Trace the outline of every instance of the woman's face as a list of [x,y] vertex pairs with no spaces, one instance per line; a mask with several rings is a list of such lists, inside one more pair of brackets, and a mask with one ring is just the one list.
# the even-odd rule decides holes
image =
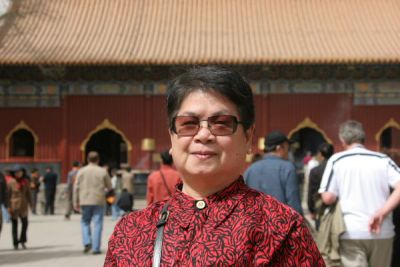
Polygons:
[[18,178],[22,178],[23,176],[23,171],[19,170],[15,172],[15,177]]
[[[183,182],[188,181],[202,183],[212,186],[228,185],[235,180],[242,173],[245,161],[245,157],[247,152],[251,146],[252,128],[244,132],[243,126],[239,123],[236,131],[232,135],[220,136],[216,136],[211,133],[207,127],[207,122],[201,122],[202,126],[194,136],[179,136],[171,131],[170,134],[172,146],[171,150],[175,166],[182,176]],[[239,121],[241,120],[236,107],[232,102],[222,95],[218,93],[210,91],[207,92],[199,90],[191,93],[185,98],[177,113],[178,117],[187,115],[194,116],[202,120],[207,120],[208,117],[218,115],[234,115]]]

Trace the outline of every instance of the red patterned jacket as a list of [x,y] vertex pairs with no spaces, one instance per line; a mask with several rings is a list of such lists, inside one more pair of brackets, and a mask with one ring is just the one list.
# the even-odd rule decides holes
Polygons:
[[[164,229],[161,266],[300,266],[326,266],[307,228],[301,215],[269,196],[251,189],[244,184],[243,179],[239,178],[236,182],[223,190],[206,198],[206,206],[202,209],[196,208],[196,201],[178,190],[170,200],[169,210],[170,214]],[[140,211],[133,212],[122,218],[116,226],[110,240],[104,266],[152,266],[153,248],[156,232],[156,226],[160,212],[165,202],[158,202]]]

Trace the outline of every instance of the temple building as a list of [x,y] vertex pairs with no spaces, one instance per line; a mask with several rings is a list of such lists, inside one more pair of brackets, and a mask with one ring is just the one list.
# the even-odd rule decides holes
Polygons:
[[88,0],[14,0],[0,6],[0,77],[0,169],[20,162],[28,168],[36,167],[42,170],[49,164],[61,175],[63,182],[73,160],[84,161],[88,151],[97,150],[101,155],[101,163],[114,167],[127,162],[135,169],[148,170],[156,166],[159,152],[170,147],[166,120],[165,97],[167,81],[191,66],[211,64],[225,66],[236,69],[246,77],[253,89],[256,106],[256,129],[253,152],[261,151],[263,138],[269,130],[281,130],[297,141],[292,148],[297,163],[308,151],[315,152],[321,142],[333,143],[337,151],[341,149],[337,131],[340,123],[352,118],[363,123],[367,133],[366,146],[375,150],[400,151],[400,1],[394,0],[344,0],[290,0],[116,0],[110,1]]

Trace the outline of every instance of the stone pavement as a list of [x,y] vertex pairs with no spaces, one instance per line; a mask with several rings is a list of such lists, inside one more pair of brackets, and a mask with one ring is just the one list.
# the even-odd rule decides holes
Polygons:
[[[30,215],[29,220],[27,249],[14,250],[12,245],[11,230],[11,223],[4,223],[0,238],[0,266],[9,267],[7,266],[28,267],[45,267],[50,266],[65,267],[78,266],[82,267],[103,266],[104,259],[107,248],[108,239],[112,232],[116,222],[111,220],[111,216],[105,216],[102,239],[102,254],[98,255],[87,254],[83,254],[83,247],[81,239],[80,214],[72,215],[69,221],[65,220],[63,214],[63,209],[56,210],[56,215],[52,216],[36,215]],[[135,199],[135,208],[140,209],[145,207],[145,200],[141,199]]]
[[[27,249],[14,250],[12,245],[11,230],[11,223],[4,223],[2,232],[0,238],[0,266],[9,267],[13,266],[18,267],[45,267],[49,266],[64,267],[69,266],[90,267],[103,266],[104,259],[107,248],[107,243],[116,223],[117,222],[111,220],[111,216],[105,216],[104,220],[102,240],[102,254],[98,255],[87,254],[83,254],[83,247],[81,239],[80,214],[72,215],[71,220],[68,221],[64,219],[62,204],[59,204],[56,208],[56,215],[52,216],[36,215],[29,215],[28,238]],[[146,204],[144,199],[135,199],[135,208],[140,209],[145,208]],[[308,214],[306,214],[306,218],[310,221]]]

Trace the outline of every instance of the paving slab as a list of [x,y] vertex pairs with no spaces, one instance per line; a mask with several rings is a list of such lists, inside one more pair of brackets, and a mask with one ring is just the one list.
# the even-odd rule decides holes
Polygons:
[[[65,220],[64,216],[61,211],[58,215],[56,209],[56,215],[30,215],[29,220],[27,249],[14,250],[12,245],[11,228],[11,223],[4,223],[0,239],[0,266],[35,267],[65,267],[78,266],[82,267],[103,266],[104,259],[107,248],[107,243],[110,236],[116,223],[110,216],[105,216],[102,237],[102,254],[98,255],[84,254],[81,235],[80,220],[81,215],[77,214],[72,215],[70,220]],[[135,208],[142,209],[145,205],[145,200],[135,200]]]

